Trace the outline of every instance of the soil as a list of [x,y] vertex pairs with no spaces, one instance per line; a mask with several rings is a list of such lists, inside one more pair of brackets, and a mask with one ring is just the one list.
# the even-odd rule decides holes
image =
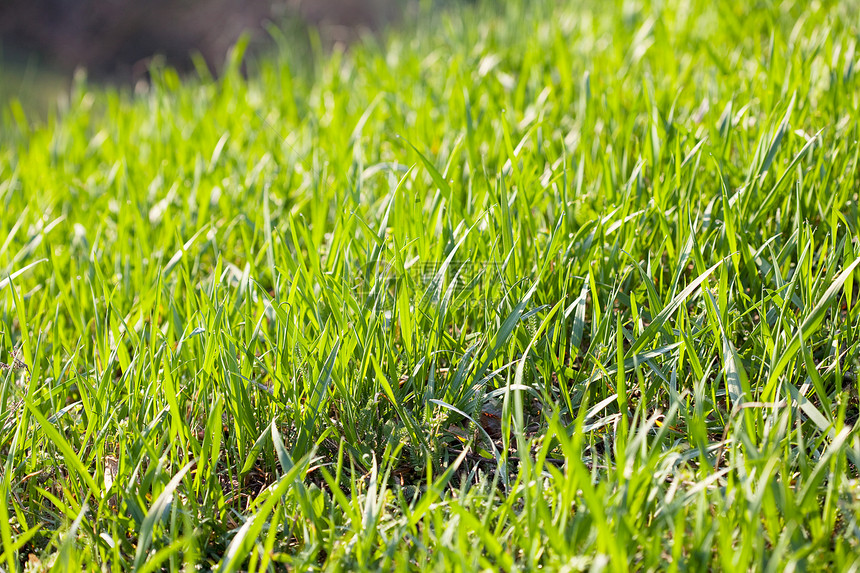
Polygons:
[[356,36],[359,29],[377,30],[398,17],[406,0],[146,0],[2,0],[0,4],[0,54],[6,58],[31,60],[35,56],[41,64],[65,73],[84,66],[94,77],[111,77],[133,75],[155,54],[165,56],[168,63],[180,69],[190,69],[190,54],[197,52],[215,69],[222,63],[227,52],[244,31],[250,32],[254,40],[265,44],[267,35],[263,28],[265,22],[296,21],[323,28],[333,41],[344,41]]

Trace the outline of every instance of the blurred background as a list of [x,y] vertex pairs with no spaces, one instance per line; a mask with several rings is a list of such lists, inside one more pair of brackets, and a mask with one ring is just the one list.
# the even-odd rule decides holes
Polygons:
[[0,107],[13,97],[37,106],[47,105],[68,82],[75,70],[86,69],[89,79],[123,83],[145,77],[151,59],[157,55],[180,71],[192,70],[192,54],[198,54],[216,74],[229,49],[244,31],[250,34],[252,51],[264,49],[272,41],[265,27],[274,23],[298,43],[307,42],[308,30],[316,30],[325,44],[348,43],[364,33],[377,33],[402,18],[406,10],[419,0],[0,0]]

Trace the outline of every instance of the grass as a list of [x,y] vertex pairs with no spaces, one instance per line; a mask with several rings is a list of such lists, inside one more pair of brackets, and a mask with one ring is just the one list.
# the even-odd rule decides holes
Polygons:
[[858,233],[858,4],[854,2],[556,2],[541,0],[429,9],[387,37],[305,60],[278,33],[279,53],[245,63],[240,43],[218,77],[179,78],[171,69],[153,68],[151,85],[134,93],[76,82],[66,105],[40,124],[14,103],[3,111],[0,157],[3,362],[16,367],[0,371],[0,566],[4,570],[411,570],[856,570],[860,567]]

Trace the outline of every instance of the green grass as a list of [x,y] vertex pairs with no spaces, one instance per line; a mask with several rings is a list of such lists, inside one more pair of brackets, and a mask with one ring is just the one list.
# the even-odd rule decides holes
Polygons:
[[218,77],[179,78],[171,69],[154,69],[151,87],[135,94],[76,83],[66,106],[41,123],[28,121],[20,104],[5,108],[0,133],[0,251],[3,360],[19,345],[26,369],[4,370],[0,387],[0,569],[69,570],[502,570],[856,570],[860,565],[860,446],[857,369],[860,346],[858,164],[858,4],[854,2],[570,2],[491,2],[424,13],[387,37],[307,60],[281,36],[278,54],[250,61],[247,79],[240,73],[241,45]]

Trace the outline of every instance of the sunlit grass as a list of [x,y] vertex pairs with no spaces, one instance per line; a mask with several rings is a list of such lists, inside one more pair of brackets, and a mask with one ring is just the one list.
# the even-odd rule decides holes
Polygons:
[[4,369],[0,394],[0,567],[127,570],[436,569],[842,570],[859,566],[858,409],[858,104],[857,3],[716,3],[675,0],[665,3],[505,2],[426,12],[378,44],[373,40],[306,61],[280,36],[278,55],[249,62],[245,78],[240,44],[219,77],[179,78],[171,69],[154,69],[148,91],[134,95],[76,83],[66,108],[44,123],[22,122],[20,107],[4,111],[0,165],[3,361],[14,367],[13,348],[29,369]]

